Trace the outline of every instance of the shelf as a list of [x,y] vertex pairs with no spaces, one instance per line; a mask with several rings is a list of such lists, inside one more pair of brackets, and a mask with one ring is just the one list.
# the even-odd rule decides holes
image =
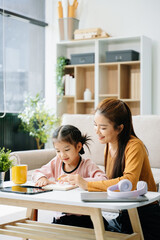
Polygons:
[[65,41],[57,43],[57,45],[64,46],[68,48],[71,47],[76,47],[77,49],[77,45],[79,47],[84,47],[82,46],[88,47],[86,46],[94,45],[95,41],[95,39],[90,39],[88,40],[79,40]]
[[119,64],[117,62],[113,62],[109,63],[103,62],[105,63],[99,63],[99,66],[117,66]]
[[127,42],[125,43],[131,42],[131,44],[134,40],[134,42],[138,42],[140,41],[142,36],[121,36],[119,37],[111,37],[105,38],[89,39],[78,40],[64,41],[58,42],[57,45],[65,46],[68,47],[74,45],[72,46],[77,45],[78,45],[78,47],[82,45],[83,46],[87,46],[91,44],[94,44],[95,42],[96,41],[102,43],[104,42],[111,43],[109,42],[114,43],[122,43]]
[[118,65],[135,65],[140,64],[140,61],[126,61],[124,62],[107,62],[99,63],[99,66],[105,66]]
[[127,102],[140,102],[140,99],[121,99],[122,101]]
[[114,98],[118,98],[118,94],[99,94],[99,97],[104,98],[108,98],[106,97],[110,98],[113,97]]
[[63,98],[75,98],[75,96],[64,95]]
[[66,64],[65,69],[66,69],[70,68],[68,69],[73,68],[76,66],[74,65],[67,65]]
[[140,63],[140,61],[131,61],[127,62],[128,61],[124,62],[118,62],[122,65],[139,65]]
[[[65,73],[73,76],[76,80],[76,86],[75,97],[67,96],[63,97],[62,103],[57,105],[58,114],[69,113],[81,114],[92,113],[100,101],[109,97],[120,99],[127,103],[129,106],[133,115],[142,114],[152,114],[151,93],[151,60],[152,56],[151,51],[151,41],[148,37],[142,36],[131,36],[127,37],[115,37],[71,41],[67,42],[61,42],[57,44],[57,56],[64,56],[70,60],[71,54],[90,53],[95,53],[95,64],[66,65],[65,69]],[[118,50],[133,50],[140,53],[139,61],[106,62],[106,51],[115,51]],[[84,91],[88,87],[92,94],[92,101],[84,101]]]
[[77,103],[94,103],[94,100],[86,100],[88,101],[84,100],[76,100]]
[[76,64],[74,65],[66,65],[65,68],[67,69],[68,68],[72,68],[76,67],[83,68],[90,67],[94,67],[94,64]]

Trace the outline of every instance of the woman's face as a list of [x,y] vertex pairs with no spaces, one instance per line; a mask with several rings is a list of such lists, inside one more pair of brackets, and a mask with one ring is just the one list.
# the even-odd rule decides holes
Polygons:
[[108,119],[101,114],[100,114],[96,112],[95,116],[94,117],[94,126],[97,136],[98,134],[98,138],[100,142],[100,143],[104,144],[109,143],[114,143],[118,141],[118,135],[120,132],[120,130],[118,129],[115,130],[113,126],[113,123],[108,120],[110,119]]

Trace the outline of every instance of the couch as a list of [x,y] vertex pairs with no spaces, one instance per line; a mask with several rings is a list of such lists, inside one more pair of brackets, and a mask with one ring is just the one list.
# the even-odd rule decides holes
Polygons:
[[[133,116],[133,124],[135,131],[136,135],[143,141],[148,150],[149,158],[151,166],[155,181],[157,185],[157,189],[159,188],[160,178],[160,145],[159,147],[160,141],[160,116],[154,115],[139,115],[137,116]],[[100,144],[95,133],[93,124],[94,116],[89,114],[64,114],[62,118],[62,124],[70,124],[74,125],[80,129],[84,134],[87,133],[93,139],[90,143],[90,148],[91,154],[86,147],[86,149],[84,157],[89,157],[98,165],[104,170],[104,159],[103,155],[104,149],[104,145]],[[31,175],[31,170],[38,168],[45,164],[55,156],[55,151],[52,147],[51,149],[35,150],[25,151],[13,152],[10,154],[20,159],[20,163],[28,164],[29,176],[29,180]]]
[[[160,141],[160,116],[152,115],[141,115],[137,116],[133,116],[133,124],[135,131],[137,135],[144,143],[148,150],[150,162],[156,184],[157,184],[157,190],[159,190],[160,176],[160,145],[159,147]],[[87,133],[92,138],[92,142],[90,142],[90,147],[91,153],[86,149],[84,157],[89,157],[100,166],[100,168],[104,169],[104,159],[103,155],[104,149],[104,145],[100,144],[95,133],[93,123],[94,119],[94,115],[74,114],[64,114],[62,118],[62,124],[71,124],[77,126],[84,134]],[[28,164],[28,180],[30,180],[31,176],[33,170],[40,167],[45,164],[52,159],[55,155],[55,151],[52,147],[51,149],[35,150],[25,151],[13,152],[10,154],[20,161],[21,164]],[[49,223],[50,221],[53,219],[49,219]]]

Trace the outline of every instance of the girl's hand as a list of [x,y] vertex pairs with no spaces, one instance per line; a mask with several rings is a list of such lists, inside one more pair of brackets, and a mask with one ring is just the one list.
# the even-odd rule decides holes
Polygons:
[[68,182],[68,183],[73,185],[77,185],[83,189],[86,190],[88,189],[87,184],[88,186],[88,182],[86,181],[78,174],[73,175],[69,174],[70,175],[62,175],[58,178],[60,183]]
[[45,186],[49,184],[55,184],[55,182],[51,181],[45,177],[40,177],[42,178],[39,178],[35,184],[35,186],[39,186],[40,187]]

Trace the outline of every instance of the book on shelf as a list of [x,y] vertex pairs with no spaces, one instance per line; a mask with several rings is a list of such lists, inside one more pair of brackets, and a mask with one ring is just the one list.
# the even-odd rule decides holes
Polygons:
[[131,88],[130,93],[131,99],[140,99],[140,73],[138,72],[135,72],[131,73],[131,85],[130,90]]
[[62,78],[64,78],[65,86],[65,95],[70,96],[75,96],[75,78],[74,78],[68,74],[67,74]]

